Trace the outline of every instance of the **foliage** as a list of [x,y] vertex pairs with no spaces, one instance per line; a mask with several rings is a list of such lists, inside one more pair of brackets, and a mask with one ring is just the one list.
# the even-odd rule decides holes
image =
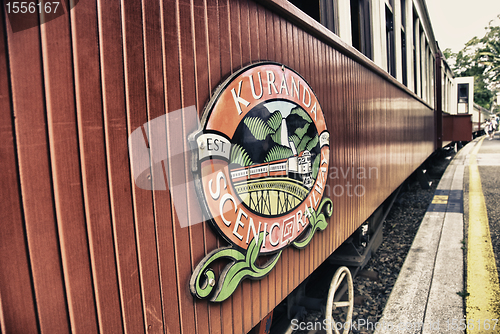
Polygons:
[[[489,81],[498,83],[500,76],[500,26],[494,26],[492,20],[487,28],[487,32],[484,37],[480,41],[483,46],[478,53],[478,59],[479,63],[485,66],[485,73],[487,76]],[[496,17],[500,20],[500,14]]]
[[281,122],[280,124],[277,128],[275,132],[271,135],[271,139],[276,143],[282,144],[284,143],[281,143],[281,137],[282,127]]
[[282,132],[277,130],[281,128],[282,120],[282,115],[280,111],[275,111],[267,121],[268,122],[264,122],[260,117],[248,117],[244,119],[244,123],[248,128],[254,137],[259,140],[264,140],[268,134],[272,134],[276,135],[277,132],[279,140],[279,134]]
[[261,118],[257,117],[248,117],[243,120],[244,123],[248,128],[254,137],[258,140],[264,140],[268,134],[270,134],[274,132]]
[[275,131],[281,126],[282,120],[283,118],[281,112],[277,111],[275,111],[268,120],[267,123],[268,126]]
[[451,59],[453,56],[454,58],[452,50],[450,48],[446,48],[443,52],[444,57],[447,59]]
[[286,159],[293,155],[292,150],[289,148],[284,146],[278,145],[272,148],[268,153],[265,158],[264,162],[272,162],[277,160]]
[[[287,127],[283,128],[283,118],[281,112],[277,109],[266,121],[258,116],[248,116],[243,119],[243,122],[257,142],[266,140],[267,142],[271,147],[264,158],[263,162],[270,162],[288,158],[293,156],[292,148],[288,147],[290,141],[294,143],[297,153],[299,153],[305,150],[311,151],[319,144],[319,138],[317,134],[311,137],[307,135],[311,130],[312,119],[301,107],[292,108],[291,113],[297,115],[307,122],[302,127],[296,128],[291,136],[287,136],[288,142],[282,144],[282,131],[286,131]],[[256,162],[243,145],[234,144],[231,153],[230,159],[231,163],[238,164],[245,167],[251,165]],[[272,143],[268,142],[270,137]]]
[[231,155],[230,159],[231,163],[238,164],[241,166],[246,167],[252,165],[253,163],[244,148],[237,144],[233,144],[231,151]]
[[289,137],[289,141],[293,142],[296,148],[298,147],[300,142],[300,138],[295,134]]
[[[301,152],[305,150],[308,145],[309,142],[313,139],[307,135],[304,135],[301,140],[298,146],[297,147],[297,152]],[[316,135],[315,137],[317,137]]]
[[500,27],[498,23],[500,16],[499,14],[496,20],[492,20],[486,28],[485,36],[481,38],[475,37],[466,43],[465,47],[457,53],[452,53],[450,49],[446,49],[443,53],[450,62],[452,68],[457,77],[474,76],[474,102],[489,110],[497,92],[500,88]]
[[307,144],[305,149],[309,151],[310,151],[318,144],[319,140],[319,136],[316,136],[310,140]]
[[303,138],[303,137],[307,132],[310,125],[311,124],[307,123],[304,126],[304,127],[296,129],[295,133],[299,138]]
[[306,235],[303,239],[295,241],[292,243],[295,248],[301,249],[307,246],[311,242],[312,238],[317,230],[325,230],[328,225],[326,218],[331,216],[333,212],[333,202],[328,198],[324,198],[316,211],[312,207],[307,209],[310,211],[305,213],[305,217],[308,217],[310,226]]
[[491,81],[498,81],[500,78],[500,43],[494,44],[488,43],[488,47],[489,51],[484,51],[480,53],[482,59],[482,63],[488,67],[487,74],[490,74]]
[[[262,279],[274,268],[280,257],[282,252],[281,250],[262,267],[256,263],[265,238],[264,237],[267,232],[261,231],[256,240],[255,236],[250,243],[245,253],[235,248],[231,247],[225,247],[217,249],[208,254],[198,265],[195,269],[190,280],[190,287],[191,293],[201,299],[207,298],[213,293],[210,299],[213,302],[221,302],[230,297],[243,279],[248,278],[255,280]],[[227,259],[231,261],[220,274],[218,281],[216,281],[215,273],[212,268],[216,262],[222,259]]]
[[310,116],[300,107],[296,107],[291,110],[291,114],[296,114],[301,117],[307,122],[309,123],[313,121],[312,120]]
[[312,170],[312,175],[313,179],[316,179],[319,171],[320,163],[320,157],[321,157],[318,153],[318,156],[317,154],[313,163]]

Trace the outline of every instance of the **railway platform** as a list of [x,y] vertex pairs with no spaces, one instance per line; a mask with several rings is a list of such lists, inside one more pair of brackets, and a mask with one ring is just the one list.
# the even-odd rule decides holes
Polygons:
[[376,334],[391,333],[500,333],[500,294],[498,265],[499,261],[500,219],[500,133],[497,131],[495,138],[491,140],[485,136],[476,139],[462,148],[448,166],[437,188],[388,300],[381,319],[377,323]]

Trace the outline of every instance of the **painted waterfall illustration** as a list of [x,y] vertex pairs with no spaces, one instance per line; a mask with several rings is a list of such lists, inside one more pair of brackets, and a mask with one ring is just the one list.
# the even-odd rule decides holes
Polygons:
[[251,210],[260,214],[275,215],[280,215],[292,210],[302,202],[309,192],[317,176],[320,160],[320,153],[319,136],[313,121],[306,111],[299,106],[288,101],[277,100],[270,102],[265,102],[253,108],[245,117],[236,130],[231,151],[230,162],[231,181],[241,201]]

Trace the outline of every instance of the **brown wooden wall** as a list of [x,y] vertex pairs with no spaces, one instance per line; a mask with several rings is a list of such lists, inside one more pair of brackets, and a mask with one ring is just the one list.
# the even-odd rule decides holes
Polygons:
[[472,141],[473,123],[471,114],[454,114],[456,115],[443,114],[443,141],[448,143],[452,142],[463,141]]
[[[341,244],[433,150],[433,111],[405,89],[346,55],[352,53],[317,31],[313,35],[262,5],[249,0],[129,0],[81,0],[72,11],[41,26],[13,33],[4,11],[0,18],[0,229],[0,326],[2,333],[121,333],[246,333],[283,299]],[[245,65],[260,60],[278,61],[294,69],[309,82],[321,102],[331,137],[330,166],[346,171],[348,167],[377,168],[377,177],[355,181],[364,187],[364,196],[334,196],[332,187],[346,184],[346,178],[330,178],[329,183],[334,212],[327,229],[317,234],[305,250],[287,249],[270,275],[260,281],[245,281],[230,299],[218,305],[192,299],[188,284],[192,270],[205,255],[223,243],[206,223],[180,228],[178,217],[188,215],[194,221],[202,216],[191,184],[177,192],[141,190],[133,183],[127,145],[128,135],[145,123],[168,112],[195,105],[200,114],[216,86],[234,71]],[[177,125],[186,136],[196,127],[197,120],[186,113]],[[168,170],[185,170],[190,156],[168,161]],[[186,207],[175,207],[171,196],[185,196]],[[168,146],[182,145],[183,139],[168,135]],[[192,174],[185,172],[183,182],[192,180]]]

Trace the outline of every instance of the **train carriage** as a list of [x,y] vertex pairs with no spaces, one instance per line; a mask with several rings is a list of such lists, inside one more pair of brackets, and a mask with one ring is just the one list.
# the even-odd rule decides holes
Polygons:
[[[0,20],[0,79],[1,151],[0,321],[1,333],[248,333],[341,245],[442,143],[441,110],[434,95],[442,86],[436,71],[441,65],[424,0],[321,0],[316,2],[275,0],[108,0],[62,1],[57,14],[44,12],[47,7],[35,6],[34,14],[14,12],[14,2],[6,1]],[[276,147],[270,161],[286,161],[291,141],[302,149],[296,154],[308,163],[300,172],[307,175],[308,187],[300,185],[280,169],[263,168],[258,176],[287,179],[275,186],[277,211],[247,205],[238,197],[227,166],[235,161],[241,164],[234,177],[242,182],[265,157],[239,136],[238,126],[250,128],[255,123],[254,143]],[[252,263],[252,274],[238,274],[242,280],[228,288],[224,282],[236,260],[214,263],[210,271],[202,270],[213,253],[226,249],[244,258],[266,254],[265,260]],[[327,226],[311,233],[312,213],[324,216]],[[280,102],[280,115],[269,109],[273,102]],[[247,157],[235,148],[237,143],[249,152]]]

